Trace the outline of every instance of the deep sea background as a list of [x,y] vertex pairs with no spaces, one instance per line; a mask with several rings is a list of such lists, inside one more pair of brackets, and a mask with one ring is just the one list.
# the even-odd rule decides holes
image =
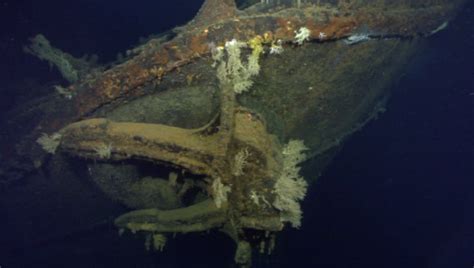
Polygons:
[[[320,179],[312,185],[303,206],[305,215],[302,230],[290,230],[280,237],[278,250],[270,257],[255,257],[255,267],[361,267],[439,268],[474,267],[474,24],[474,1],[470,1],[446,30],[429,38],[429,44],[406,69],[405,73],[387,106],[388,110],[378,119],[353,135]],[[4,112],[27,98],[41,94],[17,85],[43,84],[60,77],[45,64],[21,52],[29,37],[42,33],[57,47],[76,56],[88,53],[98,54],[101,62],[113,61],[117,54],[133,47],[140,38],[184,24],[194,16],[203,1],[182,0],[162,1],[35,0],[0,0],[0,112]],[[233,243],[222,235],[194,235],[182,236],[166,245],[171,249],[160,255],[144,252],[142,240],[129,238],[126,245],[113,229],[106,226],[84,233],[80,233],[28,249],[16,248],[10,252],[0,252],[0,267],[222,267],[233,258]]]

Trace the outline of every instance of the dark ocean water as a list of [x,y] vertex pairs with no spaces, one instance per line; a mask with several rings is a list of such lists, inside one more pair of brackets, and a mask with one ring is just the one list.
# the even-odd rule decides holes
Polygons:
[[[279,246],[272,257],[255,259],[255,267],[345,267],[441,268],[474,267],[474,4],[471,0],[446,30],[429,38],[429,44],[408,67],[387,106],[388,110],[378,119],[353,135],[320,179],[312,185],[303,206],[305,215],[302,229],[285,232],[278,241]],[[102,62],[113,60],[118,53],[134,46],[139,38],[164,31],[187,22],[194,16],[203,1],[178,0],[168,3],[161,1],[108,1],[10,0],[0,2],[0,76],[1,86],[0,113],[12,108],[24,99],[42,93],[29,91],[26,85],[42,83],[60,78],[48,66],[23,53],[21,48],[31,36],[42,32],[57,47],[78,56],[86,52],[99,54]],[[144,252],[142,240],[131,237],[119,238],[114,227],[99,223],[97,228],[85,232],[77,231],[68,236],[29,248],[18,248],[15,244],[5,245],[0,236],[1,248],[13,248],[0,254],[0,268],[19,267],[227,267],[233,257],[233,243],[223,235],[186,235],[170,241],[164,254],[160,255]],[[26,87],[18,88],[19,81],[23,81]]]

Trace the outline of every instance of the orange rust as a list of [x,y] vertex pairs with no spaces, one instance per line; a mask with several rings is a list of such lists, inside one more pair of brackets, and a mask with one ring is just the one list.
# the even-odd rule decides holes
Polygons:
[[[76,87],[70,87],[78,93],[74,99],[76,109],[71,112],[80,117],[91,112],[105,103],[109,103],[123,95],[138,95],[142,94],[141,88],[148,82],[156,82],[168,73],[208,53],[208,43],[215,42],[220,45],[232,38],[247,40],[252,38],[257,34],[263,35],[265,43],[277,40],[290,41],[294,39],[295,31],[304,26],[310,29],[314,39],[320,39],[320,33],[324,33],[326,40],[344,37],[348,35],[361,25],[366,25],[372,29],[380,29],[386,33],[394,33],[411,35],[430,31],[442,22],[443,18],[439,16],[447,13],[440,9],[426,14],[422,12],[416,18],[416,24],[412,20],[416,11],[405,14],[397,12],[393,13],[382,12],[377,9],[364,10],[360,9],[353,12],[351,17],[338,17],[330,16],[329,22],[324,23],[314,19],[311,12],[306,12],[303,17],[245,17],[238,19],[229,15],[217,25],[218,21],[206,24],[200,29],[194,22],[187,26],[189,31],[158,47],[154,45],[146,45],[141,53],[127,62],[106,71],[100,76],[79,82]],[[266,27],[264,31],[258,30],[262,26]]]
[[284,18],[277,18],[275,22],[278,25],[275,31],[275,38],[280,39],[291,39],[293,38],[295,29],[294,28],[293,23],[290,19]]
[[177,45],[172,45],[174,46],[169,47],[168,52],[169,57],[173,60],[171,61],[180,61],[186,58],[186,54],[184,54],[182,50],[185,47]]
[[[97,80],[86,94],[90,94],[99,98],[94,99],[85,96],[79,97],[79,103],[84,103],[84,99],[88,99],[86,107],[80,107],[80,112],[89,110],[99,105],[104,102],[110,102],[124,94],[136,94],[132,92],[137,88],[151,80],[161,79],[167,73],[178,68],[183,65],[208,52],[208,44],[213,38],[209,38],[209,28],[205,28],[197,34],[193,33],[163,44],[161,48],[151,54],[143,53],[126,64],[111,70],[105,72],[103,76]],[[293,40],[295,31],[303,25],[306,25],[313,33],[313,38],[317,38],[320,32],[326,33],[327,38],[338,38],[351,32],[356,26],[356,21],[353,17],[332,18],[327,25],[322,25],[309,19],[303,24],[300,18],[291,17],[287,18],[272,18],[272,26],[269,26],[274,32],[261,33],[266,41],[279,39],[286,40]],[[241,39],[248,39],[256,35],[255,29],[258,24],[258,18],[249,18],[251,19],[237,21],[232,20],[224,33],[221,28],[211,28],[214,35],[221,36],[226,32],[231,31],[235,32],[234,37]],[[150,69],[142,67],[142,65],[148,66],[152,66]]]
[[[132,65],[126,67],[126,70],[127,74],[125,77],[125,78],[128,84],[129,83],[133,80],[142,81],[146,79],[149,76],[148,71],[141,66],[137,64],[130,64]],[[133,82],[132,85],[135,84],[137,84],[137,82]]]
[[195,35],[191,37],[188,43],[188,48],[195,54],[199,54],[197,55],[203,54],[207,52],[209,48],[208,44],[207,35],[205,34],[201,34],[199,35]]
[[132,65],[126,67],[127,71],[127,75],[124,77],[124,81],[121,83],[121,87],[126,89],[130,88],[134,88],[141,85],[146,82],[149,78],[150,75],[149,70],[145,69],[140,65],[136,64],[130,64]]
[[342,37],[351,33],[357,26],[356,20],[352,17],[335,17],[330,20],[329,24],[323,27],[320,31],[326,34],[328,39],[329,38],[337,38]]
[[116,95],[120,90],[119,80],[112,79],[110,80],[104,80],[102,84],[103,86],[102,94],[99,94],[109,99],[111,99],[115,97]]
[[170,60],[167,53],[165,48],[162,48],[162,49],[153,55],[152,59],[152,63],[154,64],[161,65],[166,65]]
[[320,32],[322,32],[323,26],[313,21],[307,21],[305,27],[308,28],[311,32],[311,36],[312,38],[316,38],[318,37]]

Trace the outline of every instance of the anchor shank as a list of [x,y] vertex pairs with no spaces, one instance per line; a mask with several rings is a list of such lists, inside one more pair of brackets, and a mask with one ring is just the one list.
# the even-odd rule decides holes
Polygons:
[[[62,136],[61,149],[72,154],[91,159],[103,159],[108,157],[113,160],[136,159],[169,163],[187,169],[196,174],[210,174],[213,160],[218,150],[215,136],[205,136],[199,135],[199,130],[191,130],[155,124],[113,122],[106,119],[89,119],[72,124],[61,130]],[[107,150],[111,152],[102,152]]]

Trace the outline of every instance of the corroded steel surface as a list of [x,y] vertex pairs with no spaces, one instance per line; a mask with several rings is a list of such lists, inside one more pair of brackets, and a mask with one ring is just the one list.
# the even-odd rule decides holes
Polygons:
[[[159,84],[162,78],[169,73],[202,57],[209,56],[211,43],[221,44],[234,38],[241,40],[248,40],[257,35],[265,35],[268,40],[281,40],[286,43],[290,43],[294,39],[295,31],[302,27],[306,27],[311,30],[311,39],[318,42],[327,42],[347,37],[361,29],[368,29],[372,35],[380,37],[389,36],[412,37],[420,35],[427,35],[451,17],[457,5],[452,4],[434,5],[430,7],[412,8],[402,5],[387,10],[380,7],[372,7],[360,8],[341,14],[336,7],[329,6],[323,7],[311,6],[298,9],[294,8],[286,9],[273,13],[267,13],[255,15],[235,12],[235,6],[225,1],[207,0],[198,15],[191,23],[184,27],[175,38],[161,45],[158,40],[152,40],[143,46],[141,52],[129,60],[106,71],[94,78],[85,80],[71,86],[70,89],[77,94],[73,101],[73,108],[67,112],[61,113],[59,118],[50,118],[40,126],[43,130],[52,131],[57,130],[61,125],[87,116],[103,105],[121,101],[130,97],[139,96],[147,93],[147,86]],[[324,33],[324,38],[320,38],[320,33]],[[214,16],[209,14],[219,14]]]
[[[359,119],[370,120],[373,115],[368,111],[385,92],[385,82],[371,87],[354,80],[362,80],[376,83],[378,74],[370,68],[380,68],[387,72],[393,66],[404,64],[392,58],[408,58],[416,44],[405,40],[421,36],[428,36],[453,16],[456,4],[435,4],[425,7],[402,4],[389,6],[371,5],[361,6],[305,5],[300,8],[254,9],[239,12],[232,0],[207,0],[194,20],[180,29],[176,37],[163,43],[155,38],[138,49],[138,53],[124,62],[98,74],[92,74],[69,88],[75,94],[72,100],[43,120],[36,130],[49,133],[60,130],[61,138],[60,151],[96,161],[108,162],[130,160],[142,160],[181,168],[192,174],[202,176],[195,180],[200,192],[214,198],[166,211],[154,209],[133,211],[119,217],[115,223],[120,228],[151,233],[204,231],[213,228],[220,228],[234,239],[240,248],[242,241],[269,242],[268,233],[255,231],[277,232],[282,230],[283,211],[276,207],[276,182],[284,172],[280,142],[295,138],[302,139],[321,154],[339,144],[341,140],[363,124]],[[133,98],[151,93],[175,74],[183,71],[185,79],[176,81],[186,85],[186,78],[199,74],[203,66],[211,66],[210,52],[213,47],[220,46],[233,39],[247,41],[260,35],[267,47],[279,39],[288,51],[267,61],[284,67],[278,70],[262,70],[260,76],[267,91],[258,89],[258,80],[246,102],[261,107],[270,107],[267,114],[249,105],[245,109],[245,94],[237,103],[233,90],[221,80],[218,92],[221,96],[219,116],[205,126],[197,129],[187,129],[164,125],[130,122],[116,122],[100,118],[75,121],[89,117],[99,117],[95,112],[108,104],[119,105]],[[392,39],[385,42],[371,42],[354,48],[337,41],[359,33],[368,34],[375,40]],[[220,192],[214,188],[216,180],[231,189],[223,207],[218,207],[216,195]],[[300,46],[294,43],[295,34],[302,27],[309,29],[311,45]],[[270,131],[268,113],[283,125],[286,136]],[[308,73],[303,75],[280,70],[292,65],[301,65]],[[246,154],[244,172],[236,172],[237,157],[242,151]],[[328,72],[333,74],[327,82],[310,79],[316,76],[329,76]],[[377,58],[381,61],[366,66],[364,60]],[[258,193],[264,205],[252,199],[252,193]],[[293,83],[284,83],[277,79],[298,80]],[[271,80],[276,81],[275,88],[271,88]],[[289,89],[297,94],[284,94]],[[179,93],[174,99],[181,101]]]

